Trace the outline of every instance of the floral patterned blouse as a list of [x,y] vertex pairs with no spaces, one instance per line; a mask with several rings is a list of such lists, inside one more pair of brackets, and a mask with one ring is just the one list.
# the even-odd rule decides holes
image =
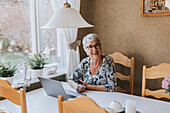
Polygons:
[[103,58],[103,60],[99,70],[97,74],[98,75],[91,75],[90,71],[89,66],[90,57],[88,57],[82,60],[81,62],[70,77],[69,78],[68,80],[72,80],[77,81],[80,79],[84,80],[84,82],[86,82],[91,85],[104,85],[106,91],[117,91],[117,82],[115,74],[116,70],[115,72],[115,66],[112,58],[109,56],[104,55]]

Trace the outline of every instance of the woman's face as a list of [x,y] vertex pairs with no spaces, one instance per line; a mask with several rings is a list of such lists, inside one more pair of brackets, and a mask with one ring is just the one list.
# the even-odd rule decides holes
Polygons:
[[100,42],[99,42],[89,41],[91,42],[88,42],[87,41],[85,50],[87,54],[88,55],[90,56],[90,58],[95,59],[97,59],[101,57],[101,50],[102,50]]

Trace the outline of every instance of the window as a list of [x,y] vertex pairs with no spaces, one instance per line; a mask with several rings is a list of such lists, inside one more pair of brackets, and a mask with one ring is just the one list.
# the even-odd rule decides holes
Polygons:
[[0,57],[0,61],[3,62],[10,62],[18,65],[20,70],[22,70],[17,74],[19,75],[23,75],[23,61],[24,63],[26,61],[26,57],[36,53],[41,52],[45,54],[48,59],[48,63],[57,63],[58,66],[64,66],[64,51],[63,39],[57,37],[56,29],[41,29],[40,27],[46,24],[47,22],[53,14],[53,10],[50,3],[50,0],[1,0],[0,3]]
[[64,56],[62,51],[63,51],[62,49],[63,43],[61,38],[57,38],[57,33],[56,29],[41,29],[40,27],[46,24],[49,21],[52,16],[54,12],[51,6],[50,0],[38,0],[38,16],[39,28],[40,28],[39,30],[40,42],[39,40],[40,46],[40,51],[41,51],[48,57],[49,63],[52,63],[57,62],[59,66],[60,65],[63,65],[63,61],[62,56]]
[[0,45],[0,61],[3,62],[11,62],[15,64],[17,64],[22,63],[25,59],[31,52],[32,51],[31,47],[31,43],[30,36],[31,38],[30,21],[30,8],[29,1],[27,0],[19,0],[21,1],[13,0],[1,0],[0,3]]
[[32,54],[32,53],[36,53],[41,52],[45,54],[48,59],[49,64],[50,63],[58,63],[58,65],[63,65],[63,41],[61,38],[57,38],[56,29],[41,29],[40,27],[46,24],[47,22],[53,14],[53,10],[50,3],[50,0],[1,0],[0,3],[0,56],[0,61],[3,62],[11,62],[15,64],[19,64],[26,60],[26,57]]

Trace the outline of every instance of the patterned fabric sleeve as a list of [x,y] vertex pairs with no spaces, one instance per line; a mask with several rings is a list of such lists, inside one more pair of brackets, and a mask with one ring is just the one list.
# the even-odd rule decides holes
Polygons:
[[115,75],[116,72],[114,63],[112,58],[111,58],[105,63],[107,63],[106,66],[106,75],[107,83],[105,84],[105,88],[107,92],[116,91],[117,91],[117,86],[116,73]]
[[68,80],[72,80],[76,81],[80,79],[80,77],[81,79],[83,75],[82,72],[83,68],[82,70],[83,65],[82,67],[83,64],[82,61],[74,71],[72,75],[68,78]]

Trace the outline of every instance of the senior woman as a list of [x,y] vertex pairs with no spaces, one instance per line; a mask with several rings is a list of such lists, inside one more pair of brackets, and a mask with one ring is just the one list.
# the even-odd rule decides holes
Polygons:
[[83,47],[86,53],[89,57],[86,58],[81,61],[81,62],[70,77],[69,76],[68,82],[72,88],[73,88],[79,92],[82,92],[87,89],[91,90],[102,91],[116,91],[117,89],[117,85],[115,73],[115,68],[113,60],[110,56],[102,55],[102,50],[100,41],[97,35],[95,34],[89,34],[83,38]]

